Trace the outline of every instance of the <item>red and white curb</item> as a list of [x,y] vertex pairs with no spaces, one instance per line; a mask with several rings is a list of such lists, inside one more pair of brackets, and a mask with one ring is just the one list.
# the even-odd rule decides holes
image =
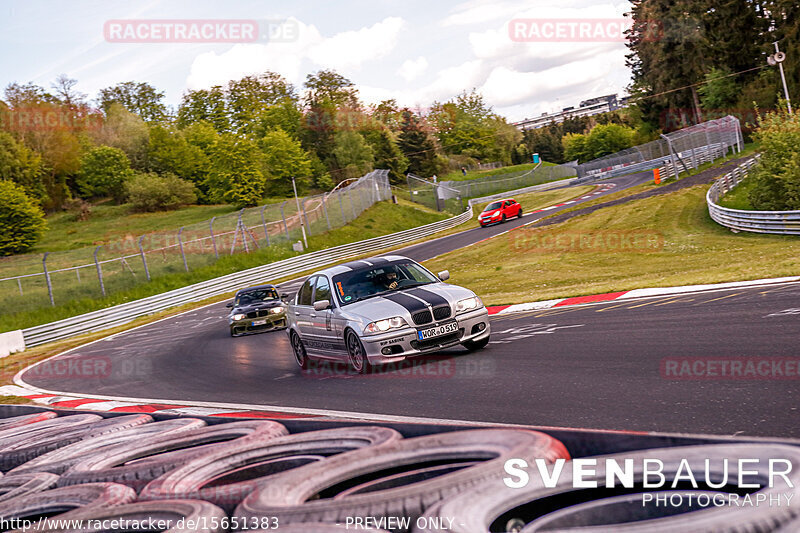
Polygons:
[[800,281],[800,275],[790,277],[774,278],[737,282],[669,287],[637,289],[632,290],[585,296],[573,297],[508,305],[492,306],[487,307],[490,315],[501,315],[569,306],[580,305],[646,297],[667,296],[718,290],[727,290],[795,282]]
[[321,415],[268,410],[244,410],[172,404],[109,400],[103,399],[47,394],[15,385],[0,386],[0,395],[24,397],[38,404],[53,408],[86,410],[102,412],[151,413],[192,416],[229,417],[284,419],[321,418]]

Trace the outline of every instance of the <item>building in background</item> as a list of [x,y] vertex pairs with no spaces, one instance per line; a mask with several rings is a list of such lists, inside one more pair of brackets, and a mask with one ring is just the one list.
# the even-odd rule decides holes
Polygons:
[[618,100],[617,94],[611,94],[597,97],[582,101],[578,107],[573,106],[567,107],[556,113],[543,113],[538,117],[523,120],[513,124],[520,130],[535,129],[543,127],[553,123],[560,123],[569,118],[590,116],[615,110],[626,106],[627,101],[627,97]]

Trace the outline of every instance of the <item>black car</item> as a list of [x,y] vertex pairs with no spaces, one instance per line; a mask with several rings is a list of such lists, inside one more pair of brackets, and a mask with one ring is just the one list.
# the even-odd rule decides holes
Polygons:
[[235,336],[279,329],[287,328],[286,311],[286,305],[279,295],[277,287],[268,284],[251,287],[237,291],[232,302],[226,305],[232,310],[228,316],[231,336]]

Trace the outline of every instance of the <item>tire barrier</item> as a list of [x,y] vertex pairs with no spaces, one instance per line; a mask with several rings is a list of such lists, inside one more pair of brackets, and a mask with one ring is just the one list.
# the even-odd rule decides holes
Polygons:
[[[747,443],[728,438],[695,438],[647,435],[638,446],[633,435],[615,435],[621,453],[593,431],[581,441],[561,431],[565,443],[542,431],[522,428],[470,428],[446,426],[389,427],[338,422],[245,420],[158,416],[158,421],[144,414],[108,416],[43,411],[32,414],[23,407],[5,414],[26,413],[0,419],[0,456],[4,465],[15,464],[0,476],[0,530],[70,532],[166,531],[171,532],[283,531],[287,533],[336,533],[342,531],[440,533],[572,531],[590,533],[603,531],[648,532],[655,531],[800,532],[800,445],[760,439]],[[507,460],[531,471],[529,483],[510,489]],[[681,483],[653,485],[650,462],[659,461],[658,475]],[[733,505],[743,500],[784,501],[787,505]],[[751,467],[746,461],[769,463],[769,472]],[[607,486],[609,475],[627,483]]]

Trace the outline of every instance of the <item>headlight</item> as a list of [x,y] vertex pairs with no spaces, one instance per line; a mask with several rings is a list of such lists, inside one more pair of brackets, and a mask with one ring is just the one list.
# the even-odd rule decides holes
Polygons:
[[366,334],[373,334],[380,333],[394,329],[398,329],[407,326],[407,322],[401,317],[393,317],[393,318],[376,321],[369,324],[365,327],[364,332]]
[[494,213],[491,217],[492,218],[496,218],[502,215],[501,214],[500,212],[499,212]]
[[234,321],[238,321],[243,319],[245,318],[245,314],[235,314],[231,317]]
[[278,306],[270,309],[270,313],[274,314],[278,314],[284,311],[284,307],[280,306]]
[[482,307],[483,306],[482,302],[479,297],[475,296],[470,298],[460,300],[456,304],[455,308],[455,312],[458,313]]

